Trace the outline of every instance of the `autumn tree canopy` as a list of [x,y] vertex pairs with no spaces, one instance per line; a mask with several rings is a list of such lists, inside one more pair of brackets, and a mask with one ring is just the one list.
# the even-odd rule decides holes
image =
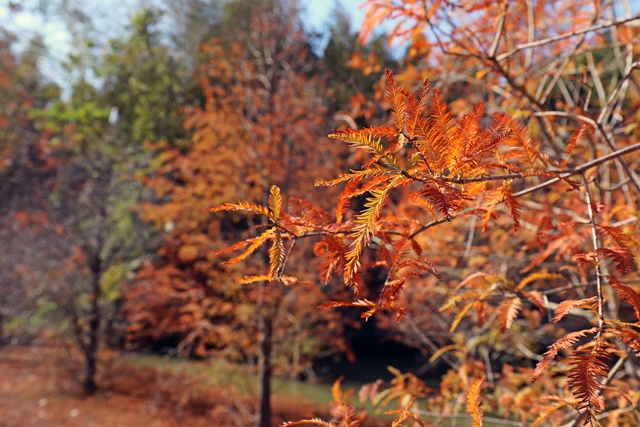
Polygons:
[[[313,237],[331,241],[331,250],[319,254],[326,259],[320,278],[334,270],[357,296],[352,301],[328,301],[323,307],[360,306],[365,319],[382,311],[391,312],[401,322],[413,318],[405,330],[424,341],[435,359],[447,357],[451,378],[442,382],[439,395],[429,399],[443,414],[452,411],[447,395],[457,391],[468,394],[470,415],[480,425],[481,377],[489,381],[488,401],[508,403],[503,416],[539,423],[573,415],[576,424],[595,424],[603,411],[612,420],[630,420],[637,415],[624,412],[623,389],[636,381],[633,368],[621,369],[640,349],[638,292],[633,288],[637,246],[635,237],[636,165],[629,154],[640,148],[634,139],[637,86],[634,59],[637,17],[624,7],[625,17],[618,17],[616,8],[598,8],[589,3],[435,2],[430,8],[421,3],[369,1],[362,37],[385,18],[396,19],[391,37],[409,41],[411,53],[426,52],[424,59],[414,55],[406,73],[397,77],[405,80],[440,61],[453,72],[463,69],[466,85],[449,94],[425,81],[414,93],[400,86],[391,72],[386,73],[385,103],[391,110],[389,122],[360,129],[340,130],[330,135],[369,155],[357,155],[363,165],[332,180],[320,179],[316,184],[345,187],[336,202],[334,219],[318,221],[284,210],[272,199],[262,206],[229,203],[213,209],[262,213],[278,231],[258,242],[276,247]],[[529,378],[517,383],[531,394],[554,396],[546,400],[516,401],[497,387],[512,375],[493,371],[501,352],[533,359]],[[470,83],[490,93],[488,102],[478,101],[455,119],[443,96],[470,96],[464,90]],[[435,310],[453,334],[464,321],[466,330],[452,336],[454,342],[438,351],[424,322]],[[387,277],[375,300],[359,298],[363,270],[384,265]],[[271,257],[270,273],[255,280],[288,280],[282,259]],[[547,378],[550,370],[567,379],[569,391]],[[367,202],[353,213],[347,210],[351,200],[364,195]],[[343,406],[342,422],[358,424],[348,407]],[[417,418],[408,405],[397,419]],[[574,315],[587,319],[587,325],[563,320]],[[537,342],[552,333],[546,351]],[[376,247],[375,258],[365,257],[365,248]],[[578,70],[582,70],[582,83],[574,84]],[[327,425],[317,419],[299,423]],[[254,243],[243,255],[259,248]],[[493,115],[491,121],[484,118],[487,110]],[[523,328],[531,332],[522,337]]]

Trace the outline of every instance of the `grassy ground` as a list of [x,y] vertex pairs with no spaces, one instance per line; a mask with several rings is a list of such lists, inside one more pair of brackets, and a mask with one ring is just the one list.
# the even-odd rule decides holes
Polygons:
[[[133,353],[126,353],[119,356],[118,363],[129,364],[145,367],[150,367],[164,373],[182,373],[200,378],[206,384],[216,387],[223,386],[231,389],[243,395],[257,396],[257,385],[255,373],[246,367],[228,363],[222,359],[213,359],[209,361],[192,361],[181,359]],[[276,398],[293,396],[302,397],[305,401],[321,406],[325,406],[332,401],[331,389],[332,383],[307,383],[285,378],[275,377],[272,385]],[[343,388],[351,387],[357,389],[365,382],[354,382],[347,379],[342,384]]]

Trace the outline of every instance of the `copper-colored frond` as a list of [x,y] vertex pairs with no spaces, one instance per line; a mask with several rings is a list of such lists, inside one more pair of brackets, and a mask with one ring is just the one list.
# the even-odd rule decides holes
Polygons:
[[617,291],[621,298],[628,303],[633,307],[636,318],[639,323],[640,321],[640,294],[630,287],[624,284],[620,281],[612,277],[608,277],[609,282],[613,288]]
[[258,215],[264,215],[271,218],[271,213],[268,208],[256,204],[245,202],[240,202],[236,203],[226,203],[217,207],[204,209],[209,212],[232,211],[243,211]]
[[586,299],[576,300],[567,300],[559,303],[555,310],[555,315],[552,321],[557,323],[574,308],[587,308],[593,311],[597,312],[598,296],[594,296]]
[[392,72],[388,68],[385,72],[386,87],[385,98],[387,102],[391,105],[394,122],[397,129],[396,133],[405,131],[407,114],[407,100],[410,95],[406,90],[400,88]]
[[548,347],[548,349],[544,354],[542,359],[537,364],[532,378],[532,382],[535,382],[539,377],[548,367],[560,350],[565,350],[573,347],[578,340],[588,335],[597,333],[599,328],[595,327],[586,330],[582,330],[570,333],[559,339],[555,343]]
[[503,202],[514,223],[513,228],[516,232],[520,227],[520,203],[513,196],[511,188],[511,182],[506,180],[502,187],[502,194]]
[[517,318],[518,314],[522,308],[522,300],[518,297],[514,297],[512,298],[508,298],[501,302],[498,308],[498,317],[502,326],[501,331],[503,333],[510,329],[515,319]]
[[582,137],[586,130],[586,125],[582,125],[578,130],[574,131],[568,140],[567,145],[565,149],[567,156],[562,162],[560,168],[563,169],[566,167],[569,161],[577,143],[581,137]]
[[407,122],[406,131],[407,135],[411,138],[415,137],[418,130],[420,121],[424,119],[427,112],[430,106],[432,93],[430,83],[427,78],[422,84],[421,88],[414,93],[408,96]]
[[469,145],[476,143],[476,141],[482,137],[483,133],[480,127],[480,121],[484,115],[485,109],[485,103],[481,101],[477,104],[457,122],[455,137],[455,139],[461,143],[451,145],[451,149],[454,163],[460,161],[466,157],[469,149]]
[[591,419],[598,412],[604,411],[604,400],[600,393],[603,385],[598,381],[597,377],[606,377],[610,368],[607,363],[611,357],[607,343],[603,340],[598,340],[592,348],[583,350],[576,350],[570,360],[571,368],[567,374],[568,383],[572,390],[573,395],[580,403],[580,409],[586,409],[585,425],[589,423]]
[[425,137],[428,145],[429,143],[437,158],[436,168],[438,173],[442,173],[449,167],[451,162],[452,146],[462,144],[462,141],[457,140],[455,137],[456,130],[455,121],[440,91],[434,90],[433,100],[431,108],[431,115],[429,120],[428,133]]
[[608,331],[616,337],[620,341],[624,343],[631,349],[635,352],[637,356],[640,356],[640,333],[628,327],[617,326],[612,328],[608,328]]
[[484,412],[481,407],[480,395],[482,384],[485,378],[483,377],[475,380],[471,385],[467,394],[467,412],[470,414],[472,422],[472,427],[482,427],[482,424],[484,416]]

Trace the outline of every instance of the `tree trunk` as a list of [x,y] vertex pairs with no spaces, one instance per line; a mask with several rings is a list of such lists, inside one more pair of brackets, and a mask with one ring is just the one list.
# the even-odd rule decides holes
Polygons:
[[4,321],[4,316],[1,312],[0,314],[0,346],[4,346],[5,342],[5,338]]
[[85,394],[90,395],[94,394],[97,390],[96,376],[97,372],[97,358],[101,316],[99,304],[101,293],[100,279],[102,270],[100,256],[96,254],[91,265],[92,277],[91,281],[90,308],[88,328],[87,344],[85,348],[85,371],[82,386]]
[[260,408],[259,417],[257,421],[256,427],[271,427],[271,382],[273,369],[271,359],[273,324],[273,317],[264,314],[261,319],[261,323],[260,340],[259,344],[260,348],[259,359],[260,403]]

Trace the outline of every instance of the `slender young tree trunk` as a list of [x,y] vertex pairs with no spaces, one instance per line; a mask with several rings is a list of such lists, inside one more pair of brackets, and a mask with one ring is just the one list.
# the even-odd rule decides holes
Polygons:
[[260,340],[259,344],[260,348],[259,359],[260,402],[260,409],[259,416],[256,427],[271,427],[271,381],[273,372],[273,368],[271,359],[273,327],[273,320],[272,316],[264,314],[261,319],[260,332]]
[[91,280],[90,309],[88,327],[87,344],[85,348],[85,368],[84,379],[82,385],[85,394],[90,395],[94,394],[97,390],[96,376],[97,372],[97,359],[101,316],[99,304],[102,291],[100,283],[102,268],[100,257],[96,254],[91,265],[91,271],[92,275]]
[[101,332],[102,314],[100,307],[102,296],[101,280],[105,270],[109,263],[110,255],[104,255],[108,232],[107,225],[109,201],[108,200],[114,177],[112,168],[115,163],[107,162],[101,165],[98,178],[94,183],[93,189],[95,196],[91,195],[96,207],[95,222],[93,229],[96,234],[90,238],[87,251],[88,255],[88,265],[91,275],[90,281],[89,298],[88,328],[84,347],[85,357],[85,376],[82,384],[84,392],[88,395],[94,394],[98,389],[96,381],[99,344]]

